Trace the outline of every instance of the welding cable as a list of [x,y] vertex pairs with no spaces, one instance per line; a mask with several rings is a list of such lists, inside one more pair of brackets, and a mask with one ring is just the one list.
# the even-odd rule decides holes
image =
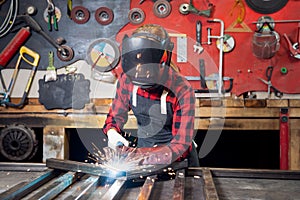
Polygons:
[[15,21],[17,16],[18,10],[18,0],[11,0],[10,7],[9,6],[8,12],[0,28],[0,38],[6,35],[11,29],[14,24]]

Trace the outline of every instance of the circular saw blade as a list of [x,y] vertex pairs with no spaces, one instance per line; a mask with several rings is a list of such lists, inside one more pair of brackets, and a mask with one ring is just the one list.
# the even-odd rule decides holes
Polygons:
[[106,38],[101,38],[94,41],[89,45],[87,53],[87,60],[88,64],[92,66],[92,68],[101,72],[106,72],[110,71],[116,67],[120,59],[120,52],[117,43],[110,39]]
[[263,0],[245,0],[246,4],[253,10],[258,13],[265,14],[269,14],[274,13],[278,11],[284,7],[287,4],[288,0],[267,0],[269,1]]

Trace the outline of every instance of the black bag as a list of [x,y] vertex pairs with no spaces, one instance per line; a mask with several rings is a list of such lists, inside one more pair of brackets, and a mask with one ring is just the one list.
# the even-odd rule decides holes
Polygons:
[[39,80],[39,102],[44,105],[45,108],[49,110],[52,109],[67,109],[71,108],[76,109],[81,109],[85,107],[85,104],[90,102],[90,96],[89,98],[90,88],[90,80],[85,79],[84,75],[79,73],[74,74],[65,74],[57,75],[57,81],[51,81],[45,82],[45,77]]

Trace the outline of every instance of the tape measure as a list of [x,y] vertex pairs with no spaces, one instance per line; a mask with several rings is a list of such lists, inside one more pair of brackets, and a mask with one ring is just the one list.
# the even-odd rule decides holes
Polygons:
[[[231,35],[227,34],[225,34],[224,37],[222,50],[224,51],[222,52],[228,52],[232,51],[235,45],[235,41],[233,37]],[[216,42],[217,47],[220,51],[221,49],[221,47],[220,40],[219,38]]]
[[120,59],[120,53],[117,43],[107,38],[99,38],[90,44],[87,53],[87,60],[88,64],[92,66],[92,68],[101,72],[106,72],[110,71],[117,66],[118,63]]

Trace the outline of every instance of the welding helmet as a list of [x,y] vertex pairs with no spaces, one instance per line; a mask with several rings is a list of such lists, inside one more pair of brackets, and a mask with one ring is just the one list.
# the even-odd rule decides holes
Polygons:
[[166,68],[170,65],[172,52],[174,46],[165,30],[161,26],[161,29],[165,32],[166,38],[162,38],[157,35],[145,31],[134,33],[130,38],[126,35],[124,36],[122,44],[122,68],[133,84],[146,88],[152,87],[161,81],[162,76],[161,72],[161,68]]

